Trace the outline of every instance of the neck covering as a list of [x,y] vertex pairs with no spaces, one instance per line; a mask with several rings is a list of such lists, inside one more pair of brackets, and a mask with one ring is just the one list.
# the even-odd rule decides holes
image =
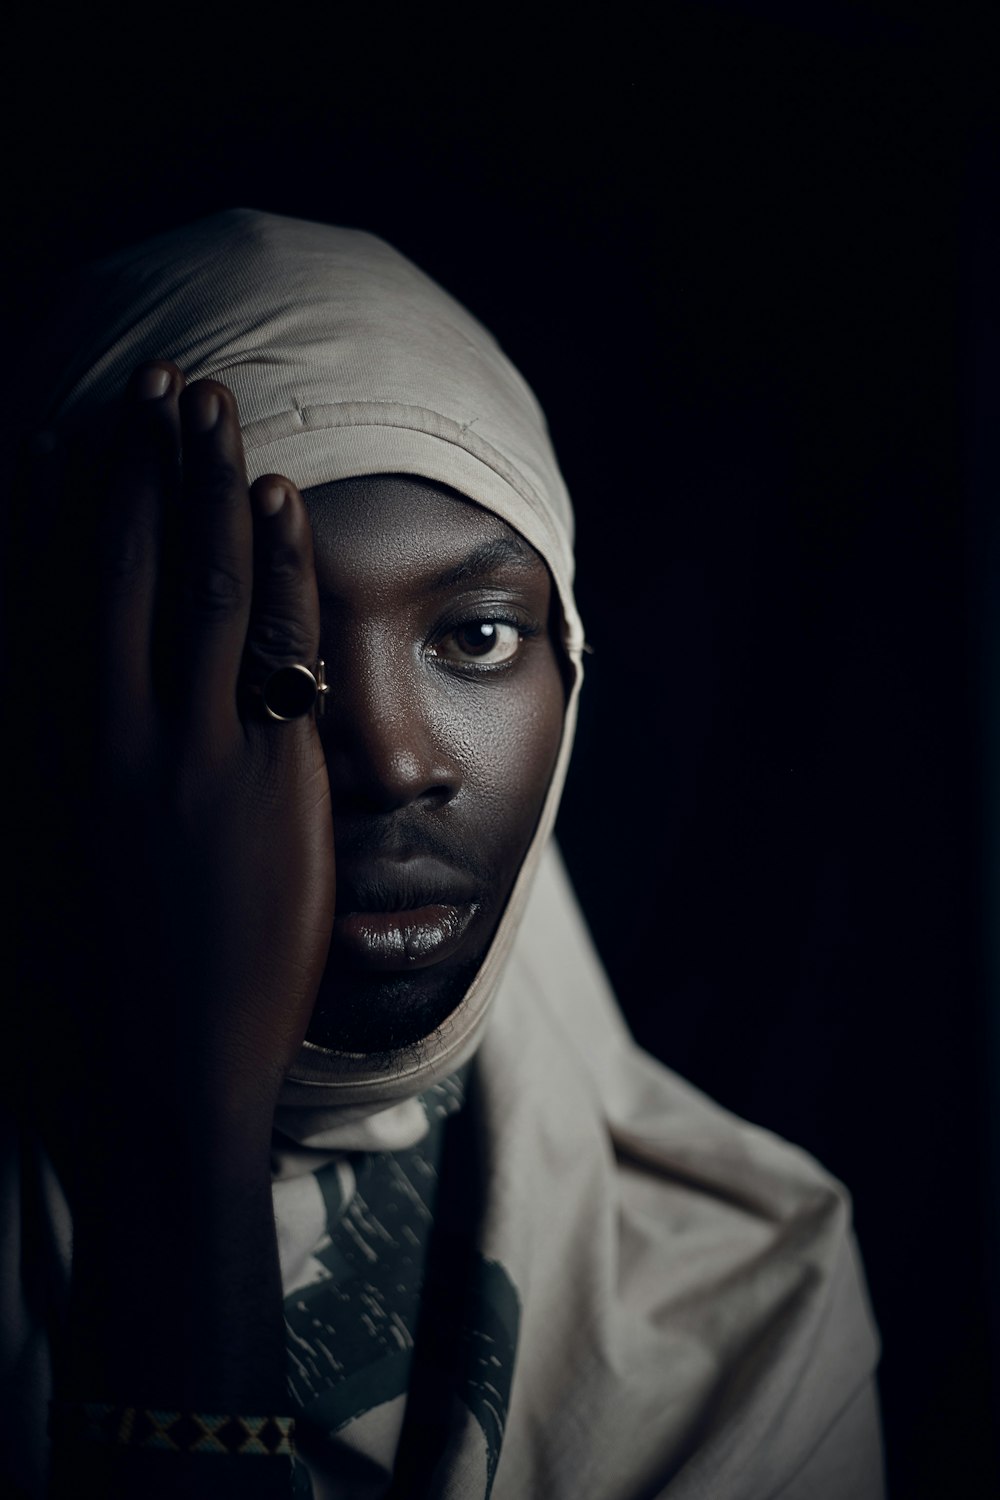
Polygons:
[[[550,837],[575,723],[583,634],[572,596],[572,515],[541,413],[529,389],[482,326],[396,251],[367,234],[239,210],[161,237],[88,270],[77,311],[62,331],[66,359],[52,414],[57,427],[93,423],[142,358],[172,357],[189,377],[219,377],[238,398],[250,477],[283,471],[301,488],[358,475],[403,471],[448,485],[506,520],[542,554],[556,584],[571,680],[562,745],[538,826],[487,958],[456,1014],[431,1039],[422,1062],[372,1071],[364,1060],[307,1045],[289,1075],[278,1116],[274,1198],[300,1451],[295,1494],[325,1500],[402,1495],[452,1500],[775,1500],[878,1500],[883,1488],[873,1373],[878,1350],[843,1189],[805,1154],[728,1114],[636,1048],[623,1023]],[[5,1214],[2,1369],[4,1398],[17,1423],[12,1472],[28,1493],[42,1494],[52,1314],[26,1289],[25,1245],[56,1281],[69,1275],[69,1221],[50,1168],[8,1122],[1,1152]]]

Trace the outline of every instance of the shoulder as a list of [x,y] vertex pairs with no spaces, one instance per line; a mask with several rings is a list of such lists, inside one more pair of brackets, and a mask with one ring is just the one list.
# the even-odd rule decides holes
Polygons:
[[[636,1047],[625,1027],[560,866],[551,858],[541,872],[530,919],[510,965],[480,1060],[488,1129],[504,1205],[495,1249],[523,1291],[521,1371],[534,1400],[550,1403],[557,1370],[573,1369],[573,1381],[562,1379],[557,1415],[592,1450],[593,1495],[610,1494],[615,1464],[642,1478],[646,1492],[677,1497],[774,1497],[879,1496],[882,1478],[873,1377],[879,1350],[844,1187],[805,1152],[725,1110]],[[855,1461],[866,1480],[836,1488]]]

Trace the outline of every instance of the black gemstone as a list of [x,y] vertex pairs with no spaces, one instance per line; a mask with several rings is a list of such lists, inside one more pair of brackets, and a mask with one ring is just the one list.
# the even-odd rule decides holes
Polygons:
[[293,719],[305,715],[312,708],[316,698],[316,682],[311,672],[303,666],[292,666],[277,670],[268,677],[263,689],[264,703],[271,713],[282,719]]

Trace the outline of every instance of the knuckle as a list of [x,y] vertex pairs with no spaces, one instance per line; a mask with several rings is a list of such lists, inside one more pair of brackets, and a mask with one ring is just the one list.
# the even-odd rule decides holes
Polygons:
[[303,556],[300,548],[290,544],[281,544],[274,547],[268,554],[266,560],[266,568],[270,579],[279,584],[294,584],[300,580],[303,570]]
[[280,667],[299,663],[311,665],[316,653],[309,634],[302,625],[287,617],[274,614],[255,620],[247,644],[247,655],[253,665],[266,671],[274,670]]
[[220,564],[198,567],[188,574],[182,591],[187,605],[194,613],[212,618],[229,618],[241,609],[246,593],[243,581],[235,571]]
[[199,498],[218,503],[229,501],[240,491],[241,479],[232,463],[220,456],[213,456],[205,459],[198,464],[193,486]]

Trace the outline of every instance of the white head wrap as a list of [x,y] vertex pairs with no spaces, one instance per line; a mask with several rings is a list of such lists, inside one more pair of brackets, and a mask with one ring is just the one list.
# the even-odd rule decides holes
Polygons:
[[333,1053],[307,1043],[284,1088],[282,1120],[291,1127],[288,1109],[305,1106],[339,1110],[341,1119],[412,1097],[465,1062],[477,1044],[554,822],[572,742],[584,639],[573,597],[573,516],[541,410],[528,386],[484,327],[400,253],[368,233],[236,209],[119,253],[85,272],[85,294],[60,339],[72,349],[53,416],[55,423],[76,427],[93,422],[124,389],[131,371],[144,359],[171,358],[190,380],[210,377],[223,381],[237,397],[249,478],[283,472],[302,489],[332,481],[377,473],[409,473],[445,484],[498,515],[531,543],[548,564],[562,605],[563,644],[573,670],[559,758],[534,837],[491,948],[462,1005],[422,1047],[420,1058],[376,1073],[362,1057]]

